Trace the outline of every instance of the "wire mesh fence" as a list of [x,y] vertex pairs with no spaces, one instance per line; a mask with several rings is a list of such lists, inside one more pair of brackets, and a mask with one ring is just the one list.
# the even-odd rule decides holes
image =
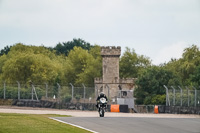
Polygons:
[[191,86],[193,87],[186,87],[188,86],[182,87],[178,86],[174,87],[176,86],[169,86],[171,87],[164,86],[166,90],[166,106],[177,106],[194,107],[200,107],[200,92],[199,88],[195,87]]
[[75,102],[90,103],[95,102],[96,98],[95,93],[95,88],[93,87],[87,87],[83,85],[84,86],[78,87],[74,87],[71,83],[71,86],[57,84],[55,85],[51,85],[45,84],[41,85],[27,84],[21,84],[18,82],[15,84],[5,84],[7,83],[0,84],[0,99],[22,99],[41,100],[50,100],[48,101],[55,100],[65,102]]

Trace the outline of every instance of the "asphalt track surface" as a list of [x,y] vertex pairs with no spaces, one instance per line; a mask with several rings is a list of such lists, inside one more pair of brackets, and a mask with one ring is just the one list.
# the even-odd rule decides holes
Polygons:
[[198,118],[146,118],[126,117],[106,117],[102,118],[98,117],[57,117],[56,119],[72,124],[80,126],[91,130],[95,132],[104,133],[200,133],[200,119]]
[[60,117],[56,118],[56,119],[71,125],[81,128],[89,129],[91,131],[102,133],[200,133],[200,115],[177,114],[157,114],[123,113],[116,113],[106,112],[105,117],[103,118],[98,117],[98,112],[96,111],[91,111],[69,110],[62,109],[62,110],[57,109],[37,108],[26,107],[6,106],[0,106],[0,113],[11,113],[34,114],[55,114],[66,115],[70,115],[73,117]]

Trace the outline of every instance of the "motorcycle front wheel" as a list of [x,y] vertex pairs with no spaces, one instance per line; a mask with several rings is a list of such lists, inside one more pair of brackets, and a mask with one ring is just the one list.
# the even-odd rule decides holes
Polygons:
[[100,108],[99,113],[100,117],[104,117],[104,113],[105,113],[103,108]]

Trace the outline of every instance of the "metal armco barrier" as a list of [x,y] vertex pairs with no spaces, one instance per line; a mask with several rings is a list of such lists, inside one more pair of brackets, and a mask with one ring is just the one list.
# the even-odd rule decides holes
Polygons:
[[158,107],[158,111],[159,113],[163,113],[178,114],[196,114],[200,115],[200,107],[188,107],[174,106],[167,106],[159,105]]

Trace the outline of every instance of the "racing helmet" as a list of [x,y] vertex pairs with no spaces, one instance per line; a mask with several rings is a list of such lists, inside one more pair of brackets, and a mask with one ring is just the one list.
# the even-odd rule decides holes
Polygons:
[[99,97],[105,97],[105,95],[102,91],[99,95]]

